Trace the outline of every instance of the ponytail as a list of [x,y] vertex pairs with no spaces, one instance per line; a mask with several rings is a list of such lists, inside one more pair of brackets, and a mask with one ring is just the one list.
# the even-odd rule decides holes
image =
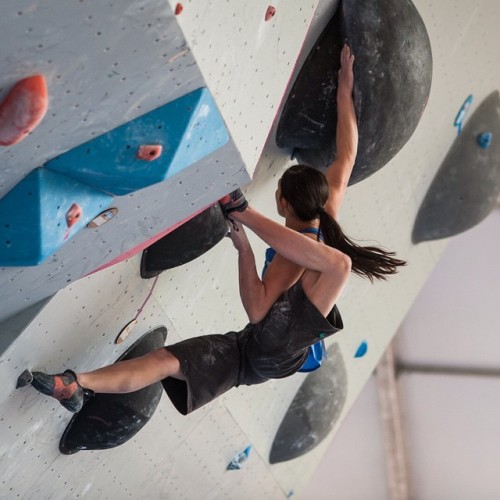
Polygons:
[[387,275],[392,275],[398,272],[398,267],[407,265],[405,261],[394,258],[395,253],[387,251],[381,248],[374,246],[361,246],[357,244],[344,234],[340,226],[334,218],[324,210],[319,210],[320,231],[326,244],[337,249],[350,257],[352,264],[352,272],[362,277],[368,278],[372,283],[374,279],[380,279],[385,280]]
[[352,271],[359,276],[368,278],[372,283],[374,279],[386,279],[386,276],[397,273],[398,267],[406,265],[406,262],[395,258],[395,253],[373,246],[361,246],[355,243],[345,235],[337,222],[324,208],[329,196],[329,187],[326,177],[320,170],[304,165],[294,165],[286,170],[280,181],[281,194],[291,205],[297,217],[302,221],[309,222],[319,217],[320,223],[320,231],[326,244],[337,249],[350,257],[352,264]]

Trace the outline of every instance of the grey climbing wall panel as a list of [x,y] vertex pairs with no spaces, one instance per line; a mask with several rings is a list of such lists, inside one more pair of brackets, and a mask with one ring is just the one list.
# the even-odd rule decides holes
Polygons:
[[[135,0],[124,4],[109,2],[100,5],[74,0],[61,5],[53,1],[41,5],[31,2],[10,2],[5,4],[0,23],[2,39],[10,42],[0,44],[0,59],[3,63],[0,78],[1,98],[18,79],[33,73],[45,73],[49,92],[49,109],[45,118],[34,132],[20,144],[0,150],[0,196],[4,195],[30,171],[74,147],[194,90],[207,85],[169,4],[146,0]],[[98,228],[82,230],[42,264],[33,268],[0,268],[3,285],[0,289],[0,321],[58,291],[65,286],[208,206],[238,185],[247,183],[250,179],[234,142],[230,139],[227,144],[167,181],[128,195],[114,198],[112,206],[118,208],[118,215],[109,223]]]

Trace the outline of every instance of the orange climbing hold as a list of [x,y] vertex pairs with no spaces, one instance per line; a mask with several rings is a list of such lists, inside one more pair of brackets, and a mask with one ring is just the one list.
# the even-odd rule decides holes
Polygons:
[[73,203],[66,213],[66,219],[67,227],[69,228],[73,226],[79,220],[82,215],[82,211],[81,207],[76,203]]
[[274,6],[270,5],[269,5],[266,11],[265,17],[265,21],[268,21],[273,18],[276,13],[276,9]]
[[43,75],[34,75],[19,81],[9,92],[0,105],[0,145],[5,146],[13,145],[19,142],[27,136],[42,120],[47,110],[48,104],[48,93],[45,79]]
[[79,221],[82,215],[82,209],[77,203],[73,203],[66,213],[66,220],[67,228],[64,237],[65,241],[68,237],[70,232],[70,228]]
[[139,159],[146,161],[152,161],[157,159],[161,155],[162,151],[162,145],[141,145],[138,150],[136,157]]

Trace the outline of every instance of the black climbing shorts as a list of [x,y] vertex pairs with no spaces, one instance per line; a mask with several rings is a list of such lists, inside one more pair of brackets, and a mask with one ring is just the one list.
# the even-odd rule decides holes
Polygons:
[[196,337],[166,347],[179,361],[185,380],[180,380],[169,377],[161,381],[165,390],[178,411],[185,415],[210,402],[230,389],[242,385],[252,385],[261,383],[271,378],[282,378],[292,375],[301,367],[307,356],[308,347],[340,330],[343,326],[339,311],[335,306],[327,318],[323,317],[306,296],[299,281],[280,297],[263,320],[257,324],[249,324],[243,331]]
[[213,400],[229,390],[242,384],[251,385],[265,382],[267,378],[259,377],[248,367],[244,357],[245,345],[248,334],[246,330],[239,332],[230,332],[226,334],[207,335],[193,338],[165,347],[180,361],[180,368],[185,378],[185,381],[169,377],[161,381],[163,386],[176,409],[183,415],[190,413]]

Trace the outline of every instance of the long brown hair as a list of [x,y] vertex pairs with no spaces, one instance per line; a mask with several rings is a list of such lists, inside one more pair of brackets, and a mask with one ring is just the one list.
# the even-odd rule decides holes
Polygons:
[[280,180],[281,194],[291,205],[299,219],[306,222],[319,218],[319,227],[324,243],[339,250],[350,257],[352,264],[352,271],[356,274],[369,279],[372,283],[374,279],[386,279],[387,275],[398,273],[398,267],[406,265],[405,261],[394,258],[395,253],[375,246],[363,246],[359,245],[345,235],[337,221],[324,210],[329,194],[329,187],[326,177],[320,170],[304,165],[296,165],[287,169]]

